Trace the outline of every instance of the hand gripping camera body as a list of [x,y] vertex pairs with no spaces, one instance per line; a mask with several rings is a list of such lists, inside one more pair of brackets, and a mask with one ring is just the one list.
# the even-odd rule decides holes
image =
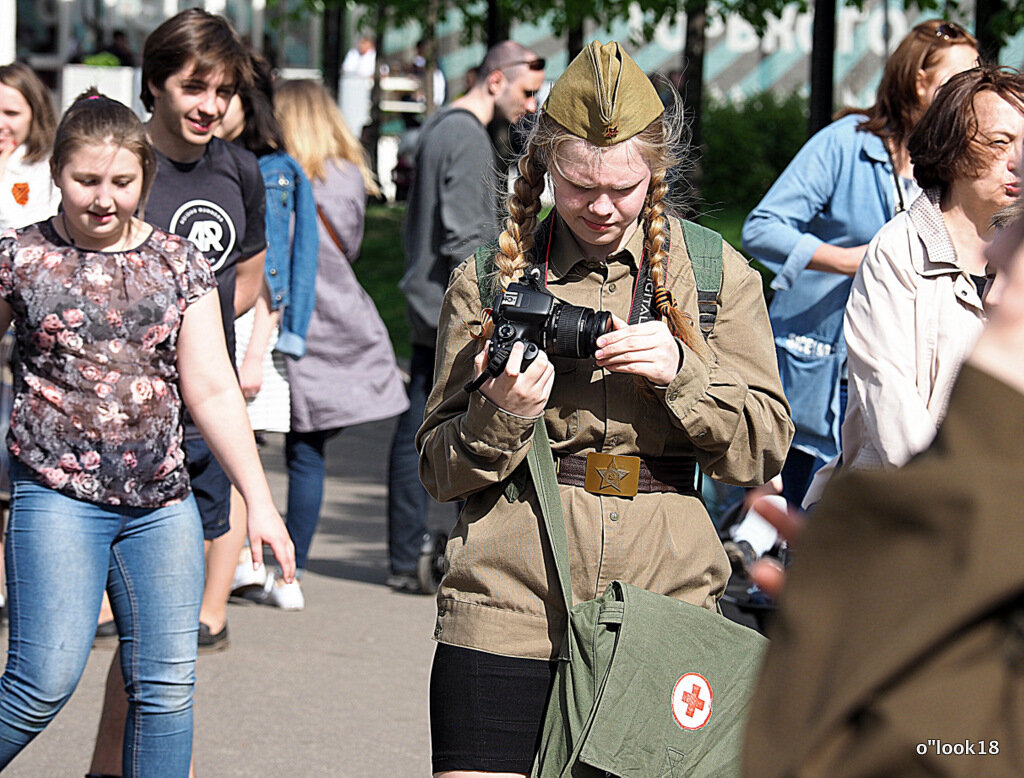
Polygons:
[[504,290],[498,292],[491,313],[494,329],[488,352],[488,362],[482,374],[466,385],[465,390],[470,393],[476,390],[489,378],[498,376],[506,366],[514,344],[521,340],[525,348],[522,363],[523,371],[529,366],[542,349],[550,356],[565,356],[578,359],[592,356],[596,350],[596,341],[600,335],[611,330],[612,314],[569,304],[551,295],[541,284],[542,269],[536,265],[526,269],[523,283],[512,283]]

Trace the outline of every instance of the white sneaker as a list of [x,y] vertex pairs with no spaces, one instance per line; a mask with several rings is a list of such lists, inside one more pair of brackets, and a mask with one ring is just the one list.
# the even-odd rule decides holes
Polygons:
[[278,571],[273,571],[268,574],[263,593],[263,602],[287,611],[298,611],[304,609],[304,598],[298,578],[289,583],[285,582]]
[[240,594],[247,590],[258,587],[263,587],[266,583],[268,575],[265,565],[261,564],[258,568],[253,569],[251,550],[247,545],[241,551],[234,575],[232,586],[232,594]]

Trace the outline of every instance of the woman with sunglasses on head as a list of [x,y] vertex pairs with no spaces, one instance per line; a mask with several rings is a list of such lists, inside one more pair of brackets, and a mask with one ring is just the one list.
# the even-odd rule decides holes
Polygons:
[[[850,374],[850,402],[843,428],[841,467],[851,469],[888,469],[900,467],[929,445],[946,411],[952,385],[984,324],[982,297],[987,282],[985,251],[995,235],[994,216],[1018,200],[1021,182],[1021,153],[1024,140],[1024,77],[1014,70],[983,66],[956,75],[945,84],[907,141],[917,183],[925,190],[906,210],[884,226],[871,243],[854,279],[844,319]],[[833,467],[822,468],[807,495],[807,504],[815,502]]]
[[887,60],[874,105],[862,111],[850,110],[807,142],[743,224],[743,248],[776,273],[770,311],[781,375],[797,429],[783,472],[783,495],[799,505],[816,470],[837,455],[846,399],[846,355],[842,319],[853,276],[863,257],[868,243],[886,222],[909,206],[920,190],[913,179],[907,140],[939,88],[951,76],[978,64],[976,40],[955,23],[933,20],[916,25]]

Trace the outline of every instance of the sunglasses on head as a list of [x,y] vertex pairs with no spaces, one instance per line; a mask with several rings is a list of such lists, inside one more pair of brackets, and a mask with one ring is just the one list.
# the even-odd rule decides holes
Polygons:
[[505,70],[518,65],[526,65],[531,71],[540,71],[545,69],[546,63],[546,59],[542,57],[532,59],[515,61],[501,66],[498,70]]
[[957,24],[952,22],[944,22],[934,29],[934,36],[947,41],[951,41],[966,38],[967,34],[965,30]]

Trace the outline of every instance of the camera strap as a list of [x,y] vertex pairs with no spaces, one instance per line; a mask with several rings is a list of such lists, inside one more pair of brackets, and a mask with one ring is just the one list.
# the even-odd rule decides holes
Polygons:
[[646,255],[644,251],[641,255],[633,292],[628,324],[632,325],[646,322],[655,318],[654,314],[653,301],[655,286],[650,270],[650,265],[644,261]]
[[[651,276],[649,264],[643,262],[647,252],[643,251],[641,255],[633,291],[628,321],[630,325],[647,322],[655,318],[654,313],[653,301],[655,286]],[[548,219],[542,226],[548,225],[547,230],[543,282],[546,289],[550,254],[553,236],[553,219]],[[666,250],[668,246],[668,239],[666,235]],[[552,216],[556,213],[552,209]]]

